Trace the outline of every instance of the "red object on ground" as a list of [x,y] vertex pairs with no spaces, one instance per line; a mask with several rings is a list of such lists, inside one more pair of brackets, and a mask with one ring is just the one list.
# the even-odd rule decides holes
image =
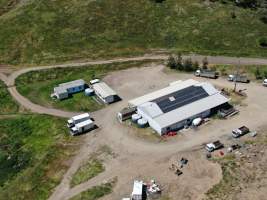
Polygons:
[[225,152],[221,151],[219,152],[222,157],[224,154],[224,153]]
[[167,135],[168,136],[173,136],[177,135],[177,132],[171,131],[172,132],[168,132]]

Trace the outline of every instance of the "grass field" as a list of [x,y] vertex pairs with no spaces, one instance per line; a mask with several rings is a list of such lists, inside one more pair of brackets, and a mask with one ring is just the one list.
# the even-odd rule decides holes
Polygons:
[[85,164],[81,166],[78,170],[73,176],[71,181],[71,185],[72,187],[79,184],[84,182],[96,176],[100,173],[104,171],[105,169],[101,161],[102,160],[100,160],[96,158],[90,158]]
[[[75,59],[133,55],[142,54],[150,50],[165,49],[173,51],[190,52],[205,54],[220,54],[234,56],[267,56],[267,49],[259,46],[259,41],[267,36],[267,25],[260,21],[258,11],[236,7],[230,4],[214,3],[201,0],[167,0],[160,4],[149,0],[126,0],[122,1],[112,0],[99,1],[67,0],[57,0],[51,1],[39,0],[37,1],[29,1],[25,6],[18,6],[0,16],[0,63],[11,63],[15,64],[22,63],[52,63]],[[2,0],[0,5],[12,0]],[[236,18],[231,18],[234,10]],[[21,0],[21,4],[26,2]]]
[[74,139],[68,135],[64,120],[44,115],[17,115],[16,117],[1,119],[0,122],[0,199],[18,200],[19,199],[34,199],[36,200],[47,199],[53,189],[60,181],[68,166],[66,161],[74,154],[77,146],[78,139]]
[[30,72],[22,75],[17,78],[16,83],[18,91],[24,96],[25,96],[35,103],[49,107],[54,107],[66,110],[73,111],[94,111],[99,109],[104,106],[99,104],[91,97],[87,97],[82,93],[74,94],[73,97],[62,101],[56,101],[51,98],[50,95],[57,84],[77,79],[83,79],[87,82],[95,77],[102,78],[108,73],[113,71],[120,70],[132,67],[141,66],[150,61],[143,61],[141,62],[135,62],[119,63],[104,65],[98,65],[85,67],[65,68],[61,68],[51,69],[39,71]]
[[0,115],[3,114],[11,114],[15,113],[19,110],[19,106],[17,104],[12,98],[9,94],[7,89],[5,85],[1,80],[0,83]]
[[91,188],[84,192],[83,192],[72,198],[69,200],[95,200],[99,199],[104,196],[111,193],[112,191],[113,186],[116,184],[116,179],[114,179],[104,184],[98,185],[100,186],[95,186]]

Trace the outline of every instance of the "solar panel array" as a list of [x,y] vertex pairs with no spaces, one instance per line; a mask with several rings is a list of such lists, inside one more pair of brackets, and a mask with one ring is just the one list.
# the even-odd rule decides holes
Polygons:
[[[166,113],[183,106],[194,102],[201,99],[209,96],[208,94],[202,87],[198,86],[191,86],[184,89],[178,91],[159,98],[154,100],[153,102],[154,102],[159,106],[162,111],[162,112]],[[174,97],[174,101],[173,99]]]

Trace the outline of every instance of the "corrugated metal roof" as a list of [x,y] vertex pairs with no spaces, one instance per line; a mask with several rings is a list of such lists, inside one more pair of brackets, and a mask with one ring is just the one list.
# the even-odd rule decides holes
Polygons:
[[229,101],[230,100],[219,93],[212,95],[202,99],[174,110],[154,118],[155,122],[157,122],[158,125],[163,128],[184,120],[185,120],[193,116],[213,108],[225,103]]
[[140,109],[144,112],[150,116],[152,117],[150,118],[154,118],[158,116],[163,114],[162,110],[160,108],[156,103],[152,102],[149,102],[145,103],[137,107]]
[[93,85],[93,89],[103,98],[105,98],[109,96],[117,95],[117,93],[105,83],[103,82],[99,82],[101,83],[96,83]]
[[90,117],[89,113],[85,113],[75,116],[72,117],[72,118],[74,121],[88,117]]
[[148,102],[158,98],[169,94],[174,92],[185,88],[199,83],[198,81],[192,79],[188,79],[188,80],[180,82],[177,82],[174,84],[169,85],[169,86],[151,93],[145,95],[137,98],[130,101],[129,102],[130,105],[133,106],[138,106],[146,102]]
[[[134,105],[136,104],[138,109],[151,118],[156,123],[162,128],[167,127],[178,122],[185,120],[193,116],[201,113],[211,109],[225,103],[230,100],[224,96],[211,84],[206,82],[202,83],[190,79],[190,80],[175,84],[163,89],[144,96],[133,100],[130,103]],[[181,99],[182,103],[184,100],[184,96],[192,98],[198,94],[193,90],[187,90],[187,88],[193,88],[191,87],[201,88],[206,94],[206,95],[196,99],[193,101],[185,101],[188,102],[180,106],[171,106],[177,102],[176,101],[167,99],[167,103],[173,108],[164,113],[164,111],[155,99],[160,98],[164,98],[169,95],[176,91],[178,95],[175,99]],[[146,102],[147,98],[150,101]]]
[[54,89],[54,92],[59,94],[66,93],[67,93],[67,89],[77,87],[84,85],[85,85],[85,81],[81,79],[80,79],[78,80],[77,80],[65,83],[59,84],[57,88],[56,86]]
[[200,86],[210,95],[212,95],[218,93],[218,91],[212,84],[205,82],[201,83],[197,85]]
[[77,87],[85,84],[85,81],[82,79],[78,79],[80,80],[76,80],[60,84],[59,83],[59,87],[68,88]]
[[60,94],[67,93],[67,92],[66,88],[60,87],[55,87],[54,90],[55,93]]

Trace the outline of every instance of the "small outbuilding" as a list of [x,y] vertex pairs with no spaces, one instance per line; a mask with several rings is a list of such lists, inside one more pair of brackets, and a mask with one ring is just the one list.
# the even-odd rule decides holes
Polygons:
[[119,98],[116,92],[105,83],[103,82],[98,82],[100,83],[96,83],[92,85],[93,90],[94,88],[95,93],[104,103],[109,104],[114,102],[118,100]]
[[142,200],[143,198],[143,188],[144,190],[143,186],[144,186],[142,181],[139,181],[135,180],[134,183],[133,190],[131,195],[131,199],[134,200]]
[[69,97],[69,95],[79,92],[84,91],[85,87],[85,81],[81,79],[77,80],[65,83],[59,84],[58,86],[54,88],[54,93],[51,95],[54,96],[60,100],[65,99]]

